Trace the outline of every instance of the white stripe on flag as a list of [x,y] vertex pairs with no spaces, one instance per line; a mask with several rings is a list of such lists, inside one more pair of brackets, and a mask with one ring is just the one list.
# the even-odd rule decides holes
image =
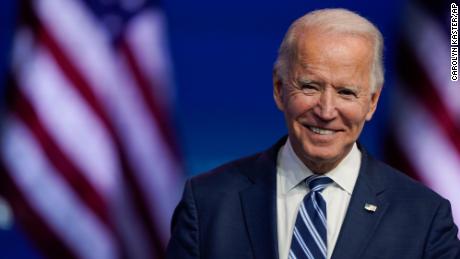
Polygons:
[[166,24],[166,20],[162,11],[157,9],[151,9],[143,12],[136,16],[128,25],[126,29],[126,40],[134,54],[136,59],[140,66],[144,75],[148,77],[151,82],[154,82],[155,90],[155,100],[160,103],[162,107],[169,107],[174,101],[175,94],[172,79],[171,65],[167,41],[167,36],[165,32]]
[[108,33],[95,18],[92,13],[81,1],[67,0],[40,0],[36,2],[36,8],[39,18],[50,33],[56,40],[62,49],[76,67],[89,83],[101,103],[107,108],[112,101],[108,95],[109,91],[115,91],[119,86],[116,75],[121,72],[116,69],[116,61],[113,48]]
[[456,83],[450,80],[450,63],[446,61],[450,60],[450,49],[448,43],[448,35],[443,28],[441,21],[436,22],[434,18],[427,14],[423,9],[412,3],[407,13],[407,20],[411,22],[404,22],[404,31],[407,35],[406,39],[411,47],[419,58],[419,63],[427,73],[427,75],[432,81],[435,88],[440,95],[450,114],[454,118],[460,118],[460,92]]
[[[142,189],[146,196],[149,203],[152,215],[156,215],[158,220],[157,224],[162,238],[168,239],[170,221],[174,207],[180,197],[179,185],[180,183],[178,165],[174,162],[174,158],[169,147],[163,139],[156,123],[151,117],[144,102],[140,102],[142,97],[134,85],[134,79],[127,77],[119,77],[118,81],[125,86],[111,92],[113,101],[115,113],[113,120],[118,121],[121,134],[124,136],[122,140],[127,150],[127,153],[132,165],[136,172]],[[127,70],[123,62],[120,62],[120,71]]]
[[[148,110],[141,95],[120,56],[117,59],[107,34],[98,22],[84,5],[77,1],[69,0],[39,0],[37,4],[38,13],[45,25],[69,57],[90,83],[101,104],[105,106],[116,126],[129,156],[130,163],[134,168],[143,192],[146,196],[151,214],[156,216],[159,221],[155,223],[160,231],[159,235],[165,240],[169,237],[169,223],[175,205],[179,199],[181,182],[179,175],[179,169],[170,148],[165,142],[158,129],[157,124]],[[139,31],[147,30],[144,28]]]
[[[15,43],[15,47],[19,47],[14,56],[20,57],[17,63],[24,64],[15,68],[18,73],[18,81],[24,90],[24,94],[29,97],[47,130],[58,143],[68,157],[80,167],[86,178],[93,184],[106,200],[110,211],[116,223],[115,226],[121,231],[123,240],[127,245],[128,253],[131,258],[148,258],[152,257],[146,251],[150,245],[146,243],[144,228],[139,221],[139,217],[126,196],[126,188],[120,175],[118,162],[114,153],[113,143],[100,123],[71,85],[58,71],[56,65],[45,48],[40,47],[32,51],[27,51],[27,39],[18,39]],[[18,36],[28,37],[28,33],[19,33]]]
[[144,232],[145,226],[140,222],[140,218],[136,210],[133,206],[132,202],[127,195],[127,189],[124,181],[118,181],[116,191],[109,201],[109,204],[112,218],[114,219],[116,228],[121,232],[123,241],[126,245],[128,256],[128,258],[145,259],[152,258],[149,247],[153,246],[147,242],[145,231]]
[[103,197],[111,196],[115,188],[115,182],[119,180],[120,175],[118,164],[112,143],[105,129],[80,96],[59,70],[49,53],[43,47],[37,47],[35,51],[17,72],[17,79],[21,88],[33,105],[43,124],[69,158],[81,168],[85,178],[89,180]]
[[398,121],[395,125],[397,131],[396,135],[405,153],[417,171],[422,181],[431,188],[446,198],[451,202],[454,218],[458,225],[460,222],[460,188],[457,187],[460,182],[460,161],[459,156],[445,136],[441,131],[432,117],[430,117],[428,111],[409,95],[403,95],[402,92],[397,103],[399,108]]
[[80,201],[66,183],[49,163],[26,127],[14,117],[9,117],[4,133],[4,142],[2,146],[2,153],[12,178],[25,195],[31,207],[35,209],[54,230],[81,258],[93,259],[110,259],[117,258],[117,248],[111,235],[104,226]]
[[[129,157],[130,163],[134,169],[139,184],[146,196],[151,214],[156,216],[157,220],[156,225],[160,231],[159,235],[165,241],[169,235],[169,223],[175,205],[179,199],[181,182],[179,178],[179,169],[170,148],[164,140],[152,115],[145,104],[136,84],[119,53],[115,53],[108,34],[87,7],[79,1],[69,0],[38,0],[36,5],[40,19],[58,42],[71,61],[88,81],[99,101],[104,107],[112,120]],[[149,35],[142,35],[148,28],[141,28],[138,33],[134,28],[130,28],[134,37],[129,41],[134,45],[149,41],[142,38]],[[141,26],[148,26],[146,21],[140,20]],[[154,58],[148,54],[142,53],[150,58]],[[151,65],[155,70],[155,65]]]

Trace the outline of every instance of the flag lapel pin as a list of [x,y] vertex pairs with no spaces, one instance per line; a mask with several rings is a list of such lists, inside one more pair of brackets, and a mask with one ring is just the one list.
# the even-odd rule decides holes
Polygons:
[[367,211],[371,212],[375,212],[377,210],[377,206],[373,204],[366,203],[364,206],[364,209]]

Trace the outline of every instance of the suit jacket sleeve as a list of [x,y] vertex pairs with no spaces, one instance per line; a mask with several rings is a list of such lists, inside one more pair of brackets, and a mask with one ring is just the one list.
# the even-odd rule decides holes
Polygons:
[[189,179],[185,185],[183,196],[176,209],[173,216],[171,229],[172,235],[167,248],[167,259],[185,259],[198,258],[200,257],[199,250],[199,238],[198,215],[191,182]]
[[449,201],[443,199],[438,208],[432,222],[431,227],[426,246],[425,254],[424,258],[460,258],[460,242],[457,236],[458,230],[456,226],[453,221],[451,209]]

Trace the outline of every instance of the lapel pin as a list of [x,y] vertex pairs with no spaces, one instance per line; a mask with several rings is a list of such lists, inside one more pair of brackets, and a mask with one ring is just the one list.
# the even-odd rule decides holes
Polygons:
[[377,206],[373,204],[366,203],[364,207],[365,210],[371,212],[375,212],[377,210]]

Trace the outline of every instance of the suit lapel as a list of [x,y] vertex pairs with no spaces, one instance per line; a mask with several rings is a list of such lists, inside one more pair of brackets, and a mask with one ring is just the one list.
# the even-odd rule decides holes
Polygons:
[[276,163],[278,150],[285,142],[287,138],[283,138],[271,148],[260,156],[255,164],[254,168],[250,168],[247,174],[254,184],[248,188],[240,192],[240,196],[245,220],[248,232],[255,258],[272,259],[278,258],[277,224],[276,209]]
[[274,195],[261,185],[254,185],[253,187],[241,192],[241,197],[245,219],[255,258],[277,258],[278,251],[277,247],[276,228],[276,207],[273,203],[274,199],[270,198]]
[[[376,161],[369,157],[365,151],[361,148],[362,154],[362,163],[360,171],[350,202],[332,257],[332,259],[351,258],[362,258],[362,254],[366,248],[368,243],[371,239],[380,221],[384,215],[389,205],[383,198],[383,194],[385,189],[385,180],[380,178],[380,174],[376,168]],[[365,208],[366,204],[374,205],[378,208],[374,211]]]
[[[278,255],[276,193],[276,165],[278,150],[285,142],[287,138],[285,137],[267,151],[261,154],[253,168],[245,168],[247,176],[253,183],[250,187],[240,192],[240,195],[244,217],[255,259],[277,259]],[[361,258],[379,223],[388,208],[388,204],[385,200],[383,195],[387,184],[379,172],[377,162],[370,157],[364,149],[360,148],[362,152],[362,162],[360,171],[340,233],[333,252],[332,259]],[[374,205],[378,208],[373,212],[365,209],[366,204]]]

